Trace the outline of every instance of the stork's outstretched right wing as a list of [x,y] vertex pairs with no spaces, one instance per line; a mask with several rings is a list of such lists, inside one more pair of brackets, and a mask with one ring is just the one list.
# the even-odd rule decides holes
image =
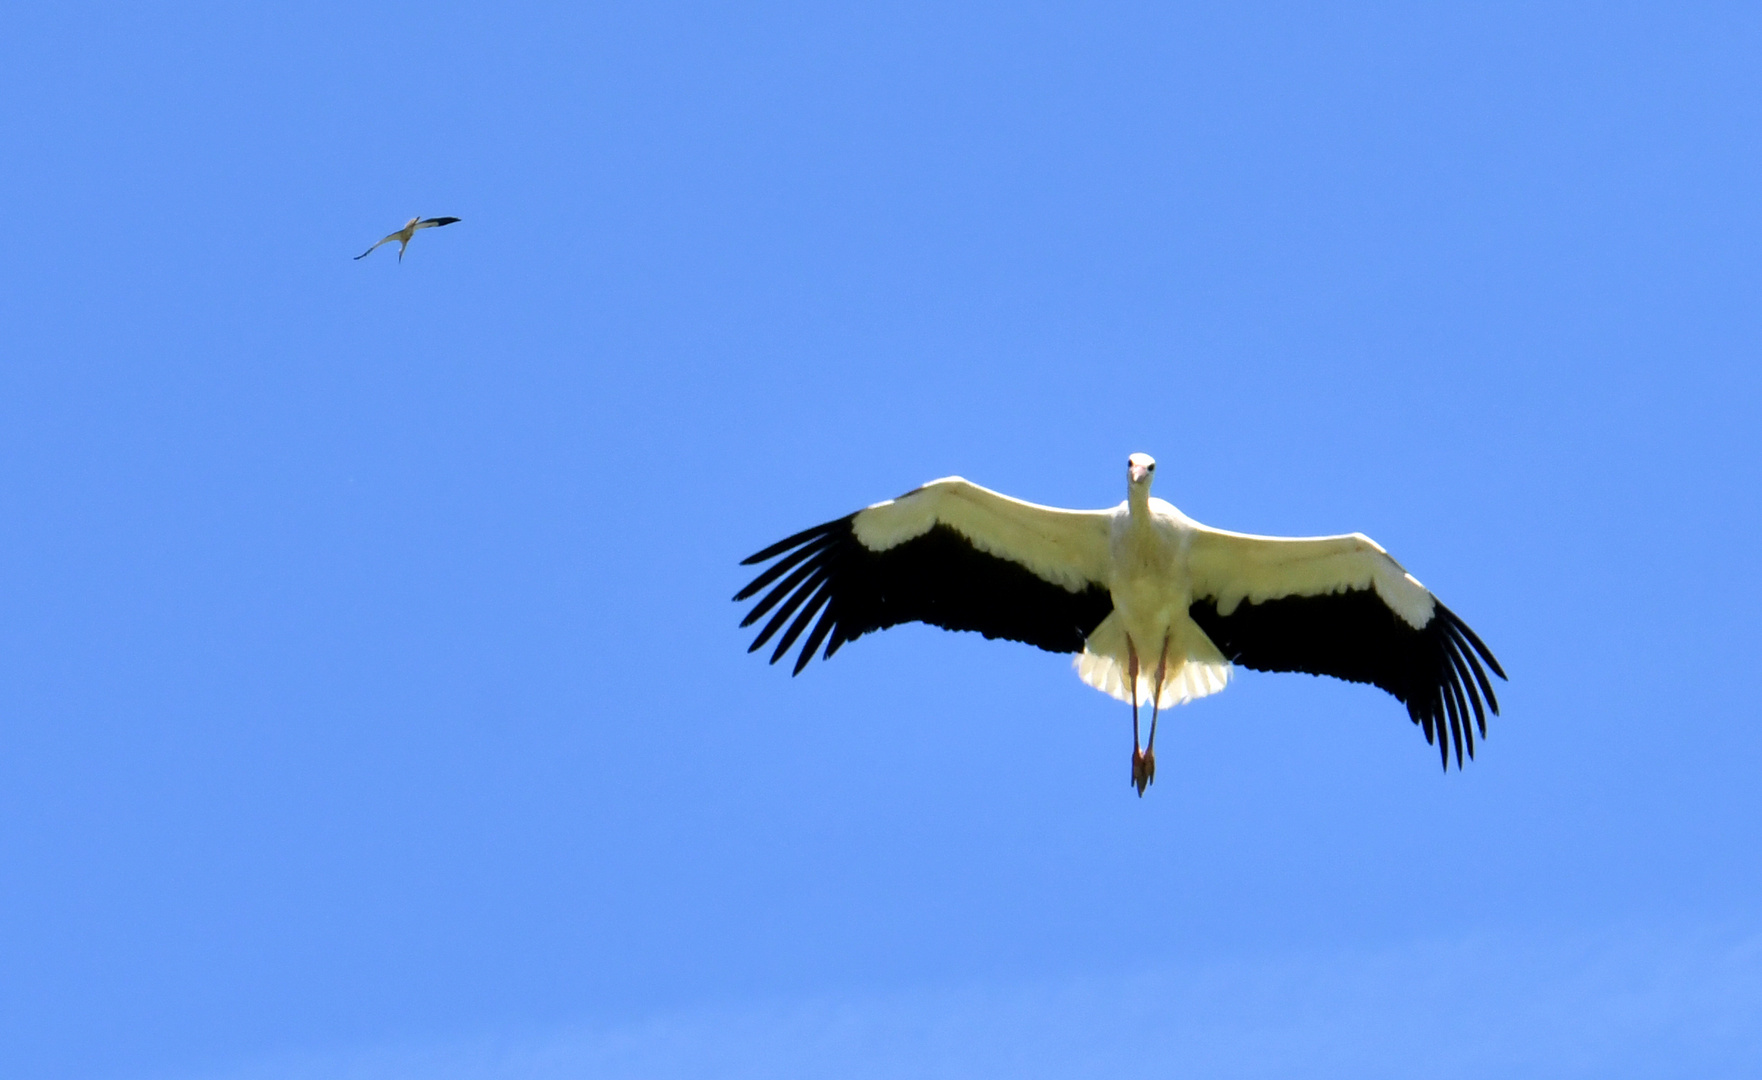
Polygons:
[[783,630],[770,662],[778,661],[819,616],[796,661],[795,674],[803,669],[824,640],[827,659],[845,643],[873,631],[912,621],[1019,641],[1055,652],[1081,652],[1086,637],[1113,609],[1106,583],[1110,511],[1066,511],[1015,500],[958,478],[947,478],[851,515],[798,533],[745,559],[743,566],[778,559],[733,598],[743,602],[782,577],[741,622],[746,627],[776,609],[748,651],[755,651]]

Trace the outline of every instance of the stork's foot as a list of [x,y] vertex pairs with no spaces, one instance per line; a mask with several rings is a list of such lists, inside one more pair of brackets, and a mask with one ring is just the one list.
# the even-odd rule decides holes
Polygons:
[[1132,783],[1141,798],[1149,785],[1153,783],[1155,772],[1155,762],[1154,753],[1150,751],[1140,751],[1135,747],[1132,762]]

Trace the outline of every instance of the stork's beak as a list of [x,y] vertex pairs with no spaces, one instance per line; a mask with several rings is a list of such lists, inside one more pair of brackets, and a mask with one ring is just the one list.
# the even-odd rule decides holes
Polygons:
[[1148,477],[1149,473],[1147,467],[1136,463],[1129,464],[1129,481],[1134,484],[1142,483]]

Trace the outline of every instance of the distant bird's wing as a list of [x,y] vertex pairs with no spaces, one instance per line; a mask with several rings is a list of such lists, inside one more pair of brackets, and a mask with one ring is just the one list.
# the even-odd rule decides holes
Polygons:
[[1402,701],[1431,744],[1435,736],[1447,767],[1450,747],[1444,740],[1445,724],[1454,740],[1458,765],[1474,752],[1469,710],[1484,739],[1486,733],[1483,702],[1497,715],[1498,704],[1483,664],[1504,679],[1500,665],[1479,637],[1376,543],[1362,534],[1314,538],[1261,537],[1197,526],[1188,556],[1194,596],[1189,615],[1228,659],[1247,668],[1264,671],[1298,671],[1376,685]]
[[912,621],[1019,641],[1051,651],[1080,652],[1087,636],[1113,609],[1107,581],[1111,512],[1062,510],[1013,499],[958,478],[947,478],[780,541],[743,561],[743,566],[777,560],[735,596],[736,602],[749,599],[782,577],[745,617],[743,627],[777,609],[748,650],[753,652],[784,629],[771,661],[779,661],[819,614],[793,669],[799,674],[823,642],[827,659],[845,643],[873,631]]
[[435,218],[425,219],[415,224],[414,228],[419,229],[444,226],[462,220],[457,217],[437,217]]
[[403,239],[402,230],[386,236],[381,239],[360,255],[353,257],[357,260],[364,258],[375,250],[380,246],[393,241]]

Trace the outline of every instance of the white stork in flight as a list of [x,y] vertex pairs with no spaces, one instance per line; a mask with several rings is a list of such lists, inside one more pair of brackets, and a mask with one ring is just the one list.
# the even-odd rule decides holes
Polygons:
[[[791,536],[742,561],[747,566],[777,559],[734,597],[740,603],[774,584],[745,617],[742,627],[771,615],[749,649],[755,651],[783,631],[770,660],[774,664],[806,633],[794,670],[798,675],[824,643],[824,659],[863,634],[912,621],[1019,641],[1053,652],[1076,653],[1075,668],[1083,682],[1133,705],[1132,782],[1140,796],[1155,777],[1154,740],[1159,710],[1222,690],[1234,663],[1260,671],[1298,671],[1376,685],[1400,700],[1448,765],[1453,741],[1458,767],[1474,753],[1474,729],[1486,738],[1484,708],[1499,712],[1484,666],[1506,678],[1494,655],[1471,629],[1377,544],[1362,534],[1312,538],[1263,537],[1209,528],[1149,494],[1156,464],[1147,454],[1128,458],[1128,500],[1113,509],[1076,511],[1029,504],[952,476]],[[1139,701],[1154,707],[1147,741],[1139,745]]]
[[459,217],[439,217],[424,219],[413,217],[399,230],[385,236],[360,255],[354,257],[357,261],[366,257],[380,246],[395,240],[399,242],[398,260],[400,263],[408,244],[418,230],[448,225],[460,221]]

